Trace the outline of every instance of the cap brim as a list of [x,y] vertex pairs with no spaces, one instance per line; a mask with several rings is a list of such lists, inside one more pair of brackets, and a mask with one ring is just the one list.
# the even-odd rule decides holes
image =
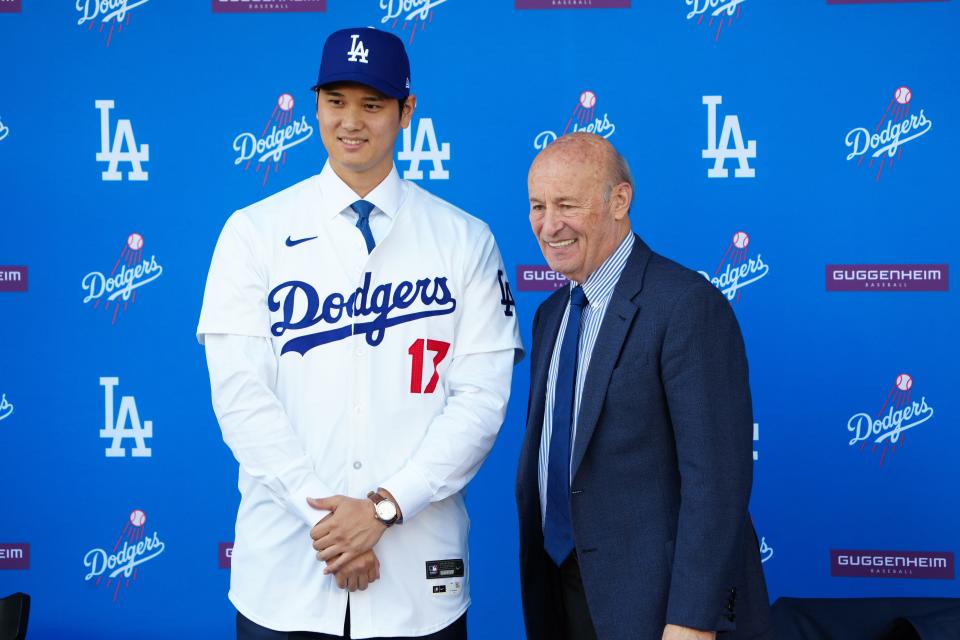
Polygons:
[[371,87],[388,96],[397,99],[404,99],[409,96],[409,90],[405,89],[401,90],[387,83],[360,73],[342,73],[340,74],[333,74],[323,78],[316,84],[311,87],[311,91],[316,91],[321,88],[328,85],[343,82],[353,82]]

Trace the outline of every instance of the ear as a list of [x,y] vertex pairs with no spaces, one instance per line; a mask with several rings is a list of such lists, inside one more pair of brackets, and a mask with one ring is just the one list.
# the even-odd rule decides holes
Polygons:
[[632,201],[633,191],[631,185],[626,181],[615,186],[611,193],[611,207],[613,214],[615,220],[619,221],[625,219],[629,212]]
[[415,95],[410,95],[405,99],[401,113],[401,128],[408,128],[411,122],[413,114],[415,110],[417,101]]

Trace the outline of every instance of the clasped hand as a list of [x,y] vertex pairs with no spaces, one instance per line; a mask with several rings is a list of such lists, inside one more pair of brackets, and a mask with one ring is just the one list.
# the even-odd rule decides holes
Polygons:
[[365,590],[369,584],[379,579],[379,561],[374,553],[373,548],[386,530],[386,526],[375,518],[374,504],[371,500],[350,498],[340,495],[320,499],[308,498],[308,504],[315,509],[331,511],[311,529],[310,534],[318,560],[326,562],[324,574],[334,574],[339,587],[350,591]]

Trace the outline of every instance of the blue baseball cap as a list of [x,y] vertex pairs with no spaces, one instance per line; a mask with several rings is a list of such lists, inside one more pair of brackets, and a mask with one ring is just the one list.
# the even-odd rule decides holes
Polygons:
[[370,86],[393,98],[404,99],[410,95],[410,69],[409,60],[402,41],[396,35],[370,27],[342,29],[333,33],[325,41],[317,82],[311,89],[316,91],[323,86],[339,82],[354,82]]

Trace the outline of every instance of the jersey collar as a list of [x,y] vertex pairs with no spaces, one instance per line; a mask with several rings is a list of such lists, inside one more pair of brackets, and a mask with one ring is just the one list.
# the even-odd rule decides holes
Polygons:
[[[361,198],[334,172],[328,161],[319,175],[319,183],[322,195],[322,212],[329,220],[346,211],[350,211],[349,206]],[[403,184],[394,165],[386,178],[363,199],[372,203],[377,209],[392,219],[396,216],[402,203],[403,195]]]

